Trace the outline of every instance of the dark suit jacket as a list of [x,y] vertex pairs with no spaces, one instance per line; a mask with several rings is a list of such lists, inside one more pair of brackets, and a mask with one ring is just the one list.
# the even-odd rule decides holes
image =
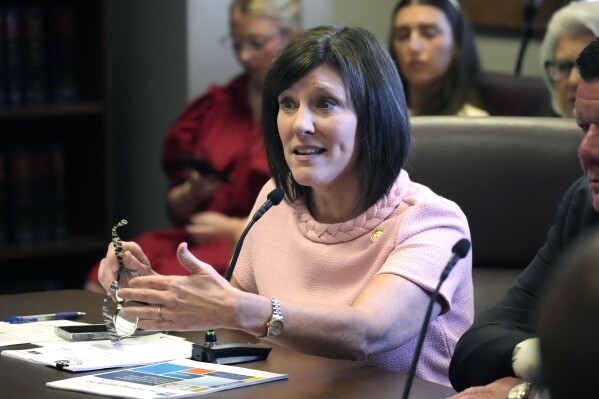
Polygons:
[[592,197],[586,176],[583,176],[572,185],[562,199],[555,222],[549,231],[546,242],[532,261],[500,300],[495,305],[484,312],[476,319],[472,327],[462,336],[457,345],[450,365],[449,374],[450,380],[454,388],[460,391],[472,386],[485,385],[505,376],[514,376],[511,360],[513,349],[519,342],[538,335],[536,331],[536,314],[548,283],[558,267],[564,254],[572,245],[577,243],[593,230],[599,227],[599,215],[592,206]]

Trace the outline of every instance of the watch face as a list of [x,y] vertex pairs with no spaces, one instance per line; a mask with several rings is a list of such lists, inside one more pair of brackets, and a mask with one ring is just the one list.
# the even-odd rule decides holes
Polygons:
[[281,334],[284,326],[282,321],[280,320],[274,320],[269,324],[268,331],[268,335],[273,336],[277,336]]
[[527,398],[528,395],[530,390],[530,384],[526,382],[521,382],[513,387],[509,392],[508,397],[508,399],[523,399]]

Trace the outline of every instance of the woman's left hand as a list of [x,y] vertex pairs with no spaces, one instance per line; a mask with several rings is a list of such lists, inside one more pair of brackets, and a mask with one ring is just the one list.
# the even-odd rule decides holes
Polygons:
[[153,330],[173,330],[177,331],[192,330],[203,330],[219,328],[235,328],[234,316],[235,311],[226,308],[234,303],[234,297],[239,290],[234,288],[209,265],[199,260],[188,251],[186,243],[181,243],[176,251],[179,261],[191,274],[187,276],[142,276],[131,279],[129,283],[130,288],[119,289],[119,298],[152,304],[147,306],[129,306],[124,309],[124,315],[140,317],[138,325],[141,329]]

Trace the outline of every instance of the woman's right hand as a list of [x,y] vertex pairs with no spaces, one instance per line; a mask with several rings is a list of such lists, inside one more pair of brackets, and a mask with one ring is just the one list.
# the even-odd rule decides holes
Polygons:
[[[123,253],[122,260],[124,265],[128,270],[122,275],[119,283],[121,287],[127,287],[129,279],[138,276],[156,275],[157,273],[152,270],[150,262],[139,245],[134,242],[122,241]],[[98,279],[103,288],[107,291],[114,280],[118,279],[119,263],[114,250],[114,244],[110,242],[106,255],[101,261],[98,273]]]
[[169,214],[174,221],[179,224],[185,224],[189,222],[191,216],[198,211],[201,205],[209,201],[222,183],[219,179],[213,176],[202,176],[198,171],[191,169],[187,169],[185,182],[174,187],[170,190],[167,196],[167,205]]
[[211,198],[223,182],[214,176],[203,176],[197,170],[189,169],[186,180],[184,184],[189,196],[196,202],[200,204],[207,201]]

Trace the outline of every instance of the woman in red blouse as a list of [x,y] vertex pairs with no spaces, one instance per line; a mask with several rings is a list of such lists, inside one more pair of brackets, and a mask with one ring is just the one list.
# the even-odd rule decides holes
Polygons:
[[[168,212],[176,227],[144,233],[135,239],[152,261],[153,270],[167,275],[188,273],[176,259],[176,248],[180,242],[186,241],[195,256],[210,264],[221,273],[225,272],[231,253],[231,249],[239,237],[259,191],[269,177],[268,167],[261,140],[260,108],[264,76],[274,58],[299,31],[300,21],[300,0],[233,0],[230,7],[230,44],[244,72],[223,86],[214,85],[205,93],[190,103],[166,134],[162,159],[162,165],[169,178],[169,188],[166,200]],[[227,177],[226,181],[214,175],[201,172],[181,162],[182,156],[202,158]],[[89,273],[86,288],[104,293],[97,279],[99,263]]]

